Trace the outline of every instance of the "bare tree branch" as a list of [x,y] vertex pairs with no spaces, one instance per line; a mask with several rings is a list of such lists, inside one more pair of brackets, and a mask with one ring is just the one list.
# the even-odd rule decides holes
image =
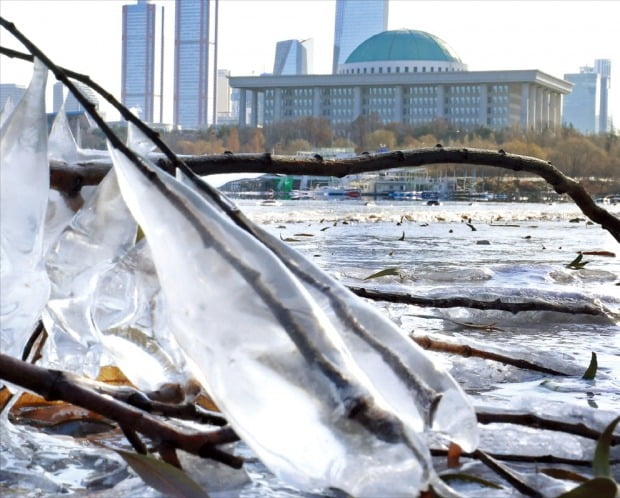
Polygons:
[[547,311],[571,314],[605,315],[605,311],[597,307],[585,305],[581,306],[566,306],[542,301],[520,302],[515,303],[505,302],[500,299],[489,301],[479,300],[461,297],[439,298],[428,298],[416,296],[406,293],[398,293],[353,286],[347,286],[351,291],[361,297],[374,300],[413,305],[423,307],[447,308],[458,307],[485,310],[497,310],[510,312],[514,314],[526,311]]
[[[0,379],[4,380],[34,392],[50,401],[61,400],[90,410],[117,422],[125,433],[140,433],[159,444],[169,445],[197,455],[207,454],[217,460],[220,453],[211,451],[212,447],[223,444],[238,441],[238,437],[229,426],[206,432],[189,432],[166,423],[142,411],[113,399],[99,394],[81,384],[76,377],[68,373],[39,367],[4,354],[0,353]],[[242,459],[228,455],[223,462],[238,468],[242,465]]]
[[456,354],[465,357],[470,357],[472,356],[499,362],[520,368],[539,372],[552,375],[565,376],[569,374],[558,371],[524,360],[511,358],[507,356],[474,348],[468,345],[456,344],[443,341],[434,340],[427,336],[410,336],[414,341],[423,348],[428,350]]

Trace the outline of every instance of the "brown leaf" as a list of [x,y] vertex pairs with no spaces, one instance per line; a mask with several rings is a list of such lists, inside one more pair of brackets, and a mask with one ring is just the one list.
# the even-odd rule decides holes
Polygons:
[[462,453],[462,448],[457,444],[452,441],[448,449],[447,458],[447,464],[449,468],[455,468],[460,466],[460,457]]

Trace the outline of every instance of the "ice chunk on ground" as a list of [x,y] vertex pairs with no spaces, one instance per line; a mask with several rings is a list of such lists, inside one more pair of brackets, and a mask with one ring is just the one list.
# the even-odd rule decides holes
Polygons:
[[44,223],[49,190],[49,170],[47,154],[47,124],[45,112],[45,92],[47,77],[47,69],[40,61],[35,60],[32,81],[19,103],[1,130],[0,143],[0,315],[1,322],[0,350],[4,353],[19,357],[49,295],[49,283],[42,260]]
[[302,489],[337,488],[355,496],[380,495],[388,481],[393,494],[415,495],[427,485],[432,473],[428,451],[411,427],[398,418],[351,357],[342,340],[323,312],[303,287],[271,252],[212,208],[197,194],[154,168],[145,176],[120,152],[110,149],[124,197],[147,236],[170,313],[170,323],[178,342],[201,370],[204,384],[235,430],[271,470],[284,480]]

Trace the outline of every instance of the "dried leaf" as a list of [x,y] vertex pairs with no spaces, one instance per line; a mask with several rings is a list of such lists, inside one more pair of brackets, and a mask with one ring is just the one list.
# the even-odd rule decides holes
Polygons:
[[616,426],[620,421],[620,416],[617,417],[608,425],[599,438],[596,447],[593,462],[593,469],[595,477],[612,477],[610,463],[609,463],[611,439]]
[[363,279],[366,280],[382,277],[385,276],[400,276],[400,272],[399,268],[389,268],[385,269],[370,275]]
[[597,371],[598,364],[597,363],[597,356],[595,352],[591,352],[591,360],[589,366],[585,372],[582,377],[582,379],[587,380],[592,380],[595,378]]
[[558,498],[615,498],[618,490],[618,487],[615,482],[610,479],[601,477],[597,477],[588,481],[573,489],[559,496]]
[[468,474],[460,473],[454,473],[450,474],[441,474],[439,477],[445,482],[449,484],[452,481],[462,481],[479,484],[483,486],[492,488],[497,489],[502,489],[502,486],[498,484],[484,479],[480,477]]
[[556,479],[568,480],[572,481],[581,482],[586,482],[590,479],[574,472],[565,469],[549,468],[545,469],[540,469],[540,472]]
[[171,465],[156,459],[152,457],[124,451],[120,450],[115,450],[140,477],[148,485],[167,496],[205,498],[209,495],[194,481],[183,471]]
[[448,449],[447,460],[447,464],[449,468],[454,468],[460,466],[460,457],[462,453],[462,448],[457,444],[452,441]]

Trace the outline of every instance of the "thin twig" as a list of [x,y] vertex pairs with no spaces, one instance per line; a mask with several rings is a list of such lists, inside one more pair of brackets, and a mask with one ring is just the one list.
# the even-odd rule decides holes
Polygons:
[[[484,412],[476,411],[477,421],[482,424],[499,423],[505,423],[526,426],[526,427],[542,429],[567,433],[584,437],[589,439],[596,440],[601,436],[601,432],[596,431],[590,428],[583,423],[575,424],[541,417],[531,413],[498,413]],[[611,435],[611,445],[620,444],[620,435]]]
[[477,450],[472,454],[513,486],[519,491],[525,495],[537,498],[542,498],[542,494],[523,481],[518,475],[488,454],[481,450]]
[[[487,452],[487,454],[498,460],[516,462],[529,463],[536,464],[538,463],[592,467],[592,459],[572,459],[559,457],[552,455],[522,455],[498,453],[491,453]],[[448,457],[448,449],[438,448],[431,448],[430,452],[433,457]],[[460,455],[461,458],[469,458],[476,459],[478,458],[475,452],[462,452]],[[610,465],[615,465],[620,463],[620,459],[610,459]]]
[[460,355],[464,357],[470,357],[472,356],[508,364],[523,369],[535,371],[546,374],[561,376],[566,376],[569,374],[552,369],[535,364],[526,360],[516,359],[503,355],[478,349],[468,345],[456,344],[443,341],[438,341],[426,336],[413,336],[412,334],[411,338],[424,349]]

